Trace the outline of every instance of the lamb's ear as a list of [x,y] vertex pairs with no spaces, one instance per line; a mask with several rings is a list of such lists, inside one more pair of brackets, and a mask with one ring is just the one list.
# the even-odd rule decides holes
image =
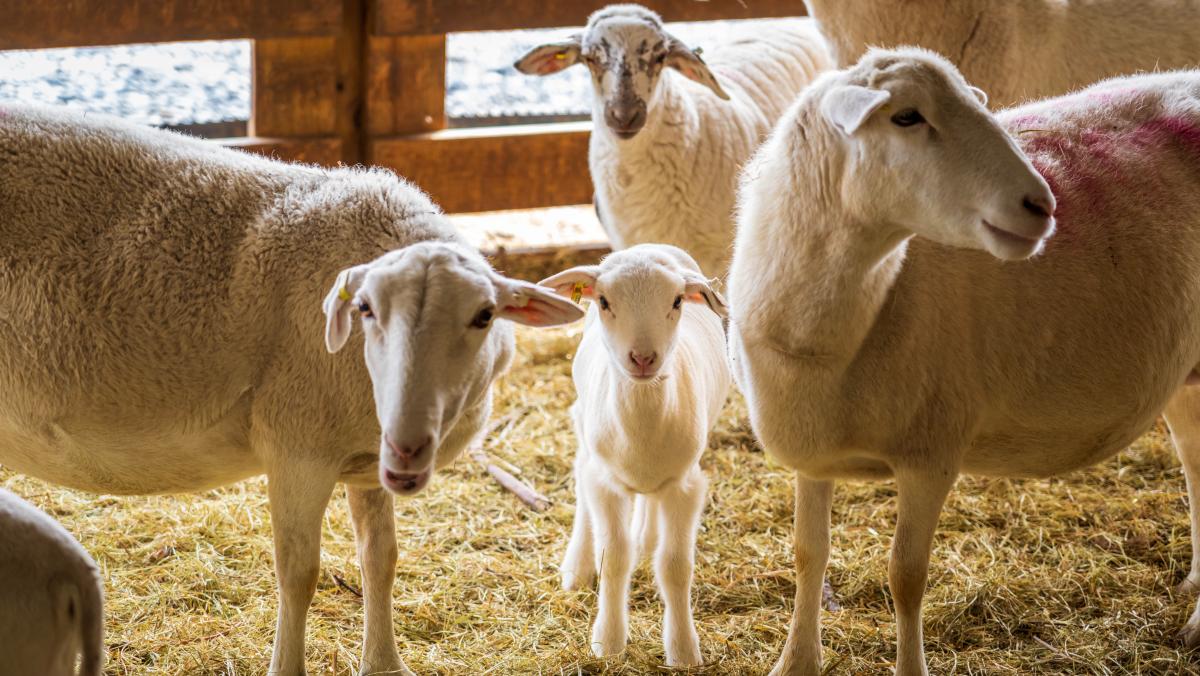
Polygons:
[[577,305],[556,295],[551,289],[523,281],[506,278],[497,275],[496,284],[498,293],[497,316],[506,319],[530,326],[545,327],[567,324],[576,321],[584,316],[584,310]]
[[354,309],[353,300],[367,273],[369,265],[360,265],[342,270],[322,303],[326,318],[325,341],[328,352],[335,353],[343,347],[348,339],[351,331],[351,320],[350,313]]
[[684,275],[685,285],[684,296],[687,301],[698,303],[702,302],[707,304],[710,309],[719,316],[723,318],[727,316],[727,307],[724,299],[721,294],[712,288],[711,282],[698,273],[688,270]]
[[699,49],[693,50],[676,38],[669,36],[666,62],[667,66],[675,69],[686,77],[709,88],[720,98],[726,100],[730,99],[729,95],[723,89],[701,57]]
[[574,267],[556,274],[539,282],[539,286],[548,287],[560,296],[568,298],[577,303],[583,298],[594,299],[595,295],[595,284],[599,271],[599,266],[592,265]]
[[546,44],[536,47],[528,52],[514,63],[514,68],[525,74],[543,76],[556,73],[578,62],[581,49],[582,35],[576,34],[564,41]]
[[890,91],[871,89],[856,85],[843,85],[834,88],[826,94],[821,103],[821,111],[826,118],[846,135],[853,135],[869,117],[890,99]]

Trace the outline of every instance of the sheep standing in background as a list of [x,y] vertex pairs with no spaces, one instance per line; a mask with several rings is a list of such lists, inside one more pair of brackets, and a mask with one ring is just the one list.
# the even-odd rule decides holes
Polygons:
[[572,536],[562,564],[563,586],[570,591],[589,584],[598,568],[601,574],[597,615],[592,630],[592,649],[600,657],[623,651],[627,640],[630,577],[636,561],[630,532],[631,523],[640,529],[642,554],[653,554],[655,571],[664,605],[663,641],[668,666],[693,666],[703,662],[689,602],[696,536],[708,484],[698,462],[729,391],[730,383],[722,324],[725,305],[688,254],[673,246],[645,244],[609,255],[600,265],[575,267],[541,282],[563,294],[593,300],[581,343],[572,364],[578,398],[571,410],[580,447],[575,462],[577,504]]
[[810,14],[817,20],[840,67],[853,65],[869,47],[921,46],[938,52],[955,63],[968,81],[986,91],[995,108],[1069,92],[1106,78],[1138,72],[1194,67],[1200,63],[1200,2],[1193,0],[990,0],[876,0],[869,1],[805,0]]
[[[501,277],[464,242],[427,196],[388,172],[318,168],[270,161],[193,139],[98,116],[30,106],[1,106],[0,111],[0,462],[20,472],[78,489],[117,494],[147,494],[203,490],[267,474],[280,606],[270,674],[304,674],[305,617],[319,576],[321,521],[335,484],[345,482],[363,571],[365,627],[361,672],[406,672],[395,646],[391,594],[397,555],[391,493],[416,494],[480,432],[490,410],[490,385],[512,359],[513,335],[508,320],[534,325],[565,323],[583,316],[574,304],[531,284]],[[355,312],[363,321],[362,337],[351,334]],[[350,343],[352,354],[328,355]]]
[[[56,521],[9,491],[0,488],[0,676],[75,676],[100,676],[104,662],[102,585],[95,562],[79,543]],[[76,663],[81,658],[78,672]]]
[[[765,449],[797,473],[795,543],[797,587],[793,621],[775,674],[819,674],[821,658],[819,615],[822,577],[828,560],[832,490],[834,480],[895,478],[898,517],[888,572],[897,621],[897,675],[925,675],[921,610],[935,528],[944,501],[959,474],[1039,478],[1095,464],[1121,450],[1150,427],[1164,407],[1191,491],[1193,531],[1200,531],[1200,390],[1184,386],[1200,361],[1200,71],[1129,77],[992,116],[948,60],[924,50],[871,51],[851,70],[827,74],[801,96],[747,168],[729,289],[732,371],[747,399],[753,428]],[[1188,645],[1200,643],[1200,609],[1183,630]],[[1200,550],[1196,550],[1188,583],[1200,583]]]
[[754,34],[705,51],[705,60],[665,30],[658,14],[637,5],[613,5],[591,14],[584,32],[561,42],[538,46],[516,62],[515,67],[523,73],[547,76],[580,62],[590,68],[593,84],[593,129],[590,140],[589,160],[598,215],[615,249],[648,242],[671,243],[692,253],[705,275],[725,275],[734,231],[733,211],[738,171],[799,91],[833,63],[824,42],[810,20],[788,20],[755,27]]

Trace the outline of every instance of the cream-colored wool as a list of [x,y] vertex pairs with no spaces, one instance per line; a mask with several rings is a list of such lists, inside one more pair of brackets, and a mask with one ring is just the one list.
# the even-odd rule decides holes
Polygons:
[[[0,462],[18,471],[79,489],[119,494],[195,491],[267,474],[281,599],[271,673],[303,673],[305,615],[318,577],[321,518],[336,482],[347,482],[364,576],[366,619],[362,672],[404,671],[394,641],[391,589],[397,552],[390,492],[417,493],[480,432],[490,410],[490,383],[509,364],[514,344],[508,319],[544,325],[547,307],[574,321],[583,311],[545,290],[495,274],[422,192],[386,171],[320,168],[279,163],[197,140],[101,117],[43,107],[0,106]],[[351,326],[353,308],[359,308],[370,345]]]
[[[690,55],[692,51],[664,30],[659,15],[638,5],[612,5],[592,14],[583,33],[565,42],[536,48],[516,63],[523,72],[546,75],[575,63],[587,63],[594,81],[593,126],[589,149],[589,165],[595,188],[596,211],[615,249],[642,243],[664,243],[679,246],[694,257],[708,276],[724,276],[728,267],[735,224],[733,215],[738,172],[795,96],[833,62],[824,40],[811,20],[783,20],[735,33],[727,42],[705,46],[701,62]],[[619,139],[607,114],[612,106],[641,106],[645,124],[630,138]],[[654,67],[654,49],[660,42],[667,51],[666,67]],[[568,49],[566,60],[554,60],[553,55]]]
[[[829,554],[829,523],[834,480],[894,478],[899,499],[890,570],[890,587],[897,615],[897,674],[925,674],[920,613],[931,544],[942,503],[960,473],[1000,476],[1048,476],[1093,464],[1121,450],[1146,430],[1173,399],[1166,413],[1192,490],[1193,543],[1200,532],[1200,394],[1183,383],[1200,360],[1200,190],[1200,71],[1129,77],[991,116],[949,62],[924,50],[870,51],[855,67],[822,77],[788,111],[745,173],[736,251],[729,281],[731,352],[734,376],[746,396],[755,433],[772,456],[797,472],[796,533],[797,597],[788,639],[775,674],[819,673],[821,579]],[[1183,630],[1190,645],[1200,642],[1200,610]],[[1200,548],[1195,551],[1188,583],[1200,585]]]
[[955,63],[969,82],[987,91],[994,109],[1065,93],[1117,75],[1200,66],[1200,2],[1186,0],[804,0],[810,13],[818,22],[841,68],[854,64],[869,47],[921,46],[938,52]]
[[103,625],[103,594],[99,571],[93,559],[59,523],[9,491],[0,489],[0,676],[100,676],[104,662]]

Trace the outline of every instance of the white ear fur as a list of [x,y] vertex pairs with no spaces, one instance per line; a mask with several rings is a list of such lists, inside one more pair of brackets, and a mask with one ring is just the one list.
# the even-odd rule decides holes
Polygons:
[[856,85],[843,85],[834,88],[825,95],[821,103],[821,111],[828,121],[847,135],[853,135],[870,116],[890,99],[890,91],[871,89]]
[[517,70],[525,74],[543,76],[557,73],[577,63],[581,51],[582,35],[576,34],[563,41],[544,44],[534,48],[517,60],[512,66]]
[[351,320],[350,313],[354,309],[352,301],[366,275],[368,265],[360,265],[342,270],[322,303],[326,317],[325,340],[327,351],[334,354],[343,347],[348,339],[351,331]]
[[685,298],[690,302],[705,302],[714,313],[723,318],[727,316],[727,307],[724,299],[721,294],[712,288],[711,282],[699,274],[692,271],[686,271],[683,275],[685,282]]
[[579,290],[581,298],[593,298],[596,279],[599,273],[599,265],[578,266],[565,270],[539,282],[539,286],[548,287],[560,296],[570,298],[574,297],[576,284],[583,284]]
[[584,316],[584,310],[574,303],[558,296],[552,289],[520,280],[506,278],[498,275],[494,281],[497,287],[498,297],[497,316],[508,320],[535,327],[546,327],[566,324],[576,321]]
[[968,87],[976,97],[982,105],[987,106],[988,102],[988,96],[986,92],[980,88],[973,86],[968,86]]
[[684,43],[670,35],[666,65],[676,70],[689,79],[707,87],[722,100],[729,100],[730,97],[721,86],[714,75],[700,56],[698,51],[690,49]]

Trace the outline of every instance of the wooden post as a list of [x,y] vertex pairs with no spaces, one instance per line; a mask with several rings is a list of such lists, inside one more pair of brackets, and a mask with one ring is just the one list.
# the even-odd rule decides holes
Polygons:
[[390,37],[370,36],[368,45],[366,91],[368,118],[367,130],[371,138],[437,131],[445,128],[445,88],[446,35],[422,35],[407,37]]

